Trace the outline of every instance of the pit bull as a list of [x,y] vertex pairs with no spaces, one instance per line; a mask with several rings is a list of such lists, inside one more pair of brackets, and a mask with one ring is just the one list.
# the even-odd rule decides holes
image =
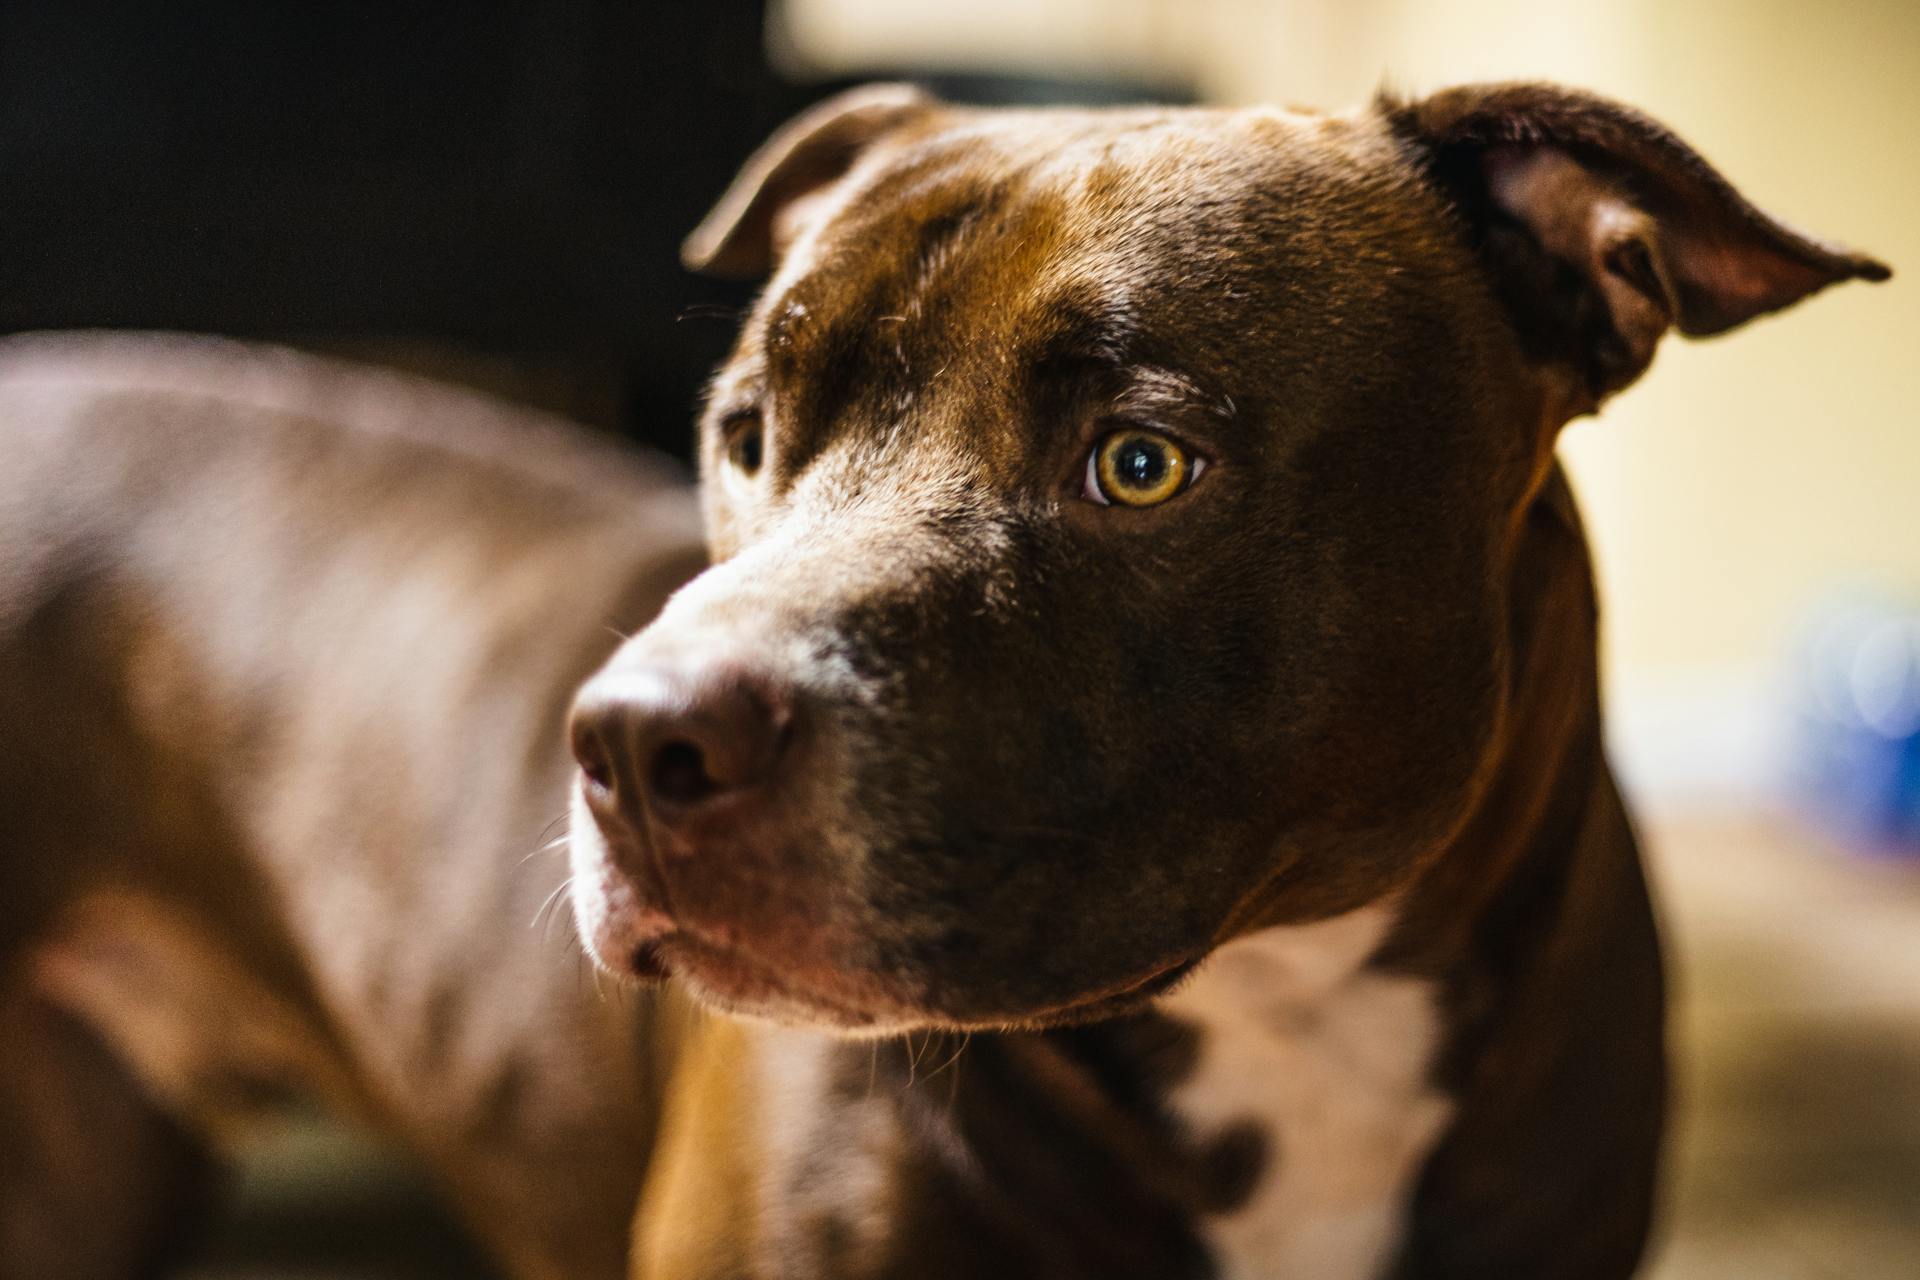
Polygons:
[[702,431],[703,503],[713,564],[585,686],[574,709],[573,904],[588,948],[610,972],[675,982],[703,1004],[752,1021],[709,1021],[680,1056],[635,1233],[637,1277],[1171,1277],[1603,1280],[1633,1271],[1649,1226],[1664,1098],[1660,953],[1632,833],[1600,748],[1592,574],[1555,436],[1644,372],[1663,333],[1718,334],[1841,279],[1884,279],[1887,268],[1771,221],[1662,126],[1611,102],[1539,85],[1462,88],[1332,116],[1273,110],[975,111],[888,86],[833,100],[771,140],[686,245],[690,266],[769,281],[714,383]]
[[[20,1275],[124,1275],[153,1261],[220,1151],[287,1093],[317,1095],[408,1140],[516,1275],[612,1275],[642,1280],[1152,1277],[1618,1280],[1637,1266],[1653,1206],[1664,1095],[1660,954],[1633,836],[1600,747],[1591,569],[1555,436],[1643,373],[1666,330],[1704,337],[1886,267],[1773,222],[1660,125],[1613,103],[1548,86],[1504,84],[1324,115],[1272,110],[986,111],[883,85],[832,99],[774,136],[687,244],[690,266],[769,282],[714,384],[701,430],[703,564],[688,495],[652,467],[453,393],[277,353],[122,339],[16,341],[0,357],[0,817],[9,892],[0,919],[6,1033],[0,1243]],[[621,994],[601,999],[564,945],[526,924],[558,894]],[[528,849],[563,811],[567,867]]]

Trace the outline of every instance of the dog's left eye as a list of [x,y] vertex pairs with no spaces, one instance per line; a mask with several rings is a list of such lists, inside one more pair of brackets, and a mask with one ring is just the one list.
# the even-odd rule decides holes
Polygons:
[[722,430],[727,458],[742,474],[751,477],[761,468],[764,451],[764,427],[761,416],[757,411],[747,410],[730,415],[723,424]]
[[1178,495],[1189,486],[1205,464],[1175,441],[1157,432],[1141,427],[1129,427],[1111,432],[1098,441],[1088,457],[1082,497],[1104,505],[1120,505],[1138,508],[1159,505]]

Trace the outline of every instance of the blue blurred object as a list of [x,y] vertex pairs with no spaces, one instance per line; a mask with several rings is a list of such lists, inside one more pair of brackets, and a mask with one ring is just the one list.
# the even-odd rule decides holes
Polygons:
[[1797,780],[1802,797],[1817,818],[1866,851],[1920,859],[1920,611],[1872,598],[1832,603],[1818,612],[1802,645],[1797,666],[1794,747]]

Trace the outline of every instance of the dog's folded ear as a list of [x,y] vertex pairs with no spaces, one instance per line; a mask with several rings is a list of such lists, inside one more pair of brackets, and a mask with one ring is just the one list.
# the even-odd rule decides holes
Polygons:
[[682,263],[691,270],[728,278],[757,279],[769,274],[804,222],[811,200],[848,172],[861,153],[888,133],[931,110],[938,101],[911,84],[886,83],[857,87],[818,103],[783,126],[753,154],[718,203],[682,244]]
[[1698,154],[1655,121],[1629,108],[1589,94],[1547,85],[1517,83],[1453,88],[1410,104],[1383,99],[1381,109],[1462,214],[1530,358],[1562,374],[1565,417],[1589,411],[1645,371],[1659,337],[1671,327],[1694,337],[1722,332],[1845,279],[1885,280],[1891,271],[1876,260],[1795,232],[1753,206]]

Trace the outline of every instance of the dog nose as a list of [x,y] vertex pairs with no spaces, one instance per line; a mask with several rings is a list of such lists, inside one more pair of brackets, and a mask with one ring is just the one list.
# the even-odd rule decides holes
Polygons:
[[610,671],[589,682],[575,701],[570,727],[571,745],[584,775],[601,802],[610,801],[625,820],[639,824],[647,818],[671,827],[764,790],[776,774],[792,733],[792,699],[770,683],[733,669],[655,665]]

